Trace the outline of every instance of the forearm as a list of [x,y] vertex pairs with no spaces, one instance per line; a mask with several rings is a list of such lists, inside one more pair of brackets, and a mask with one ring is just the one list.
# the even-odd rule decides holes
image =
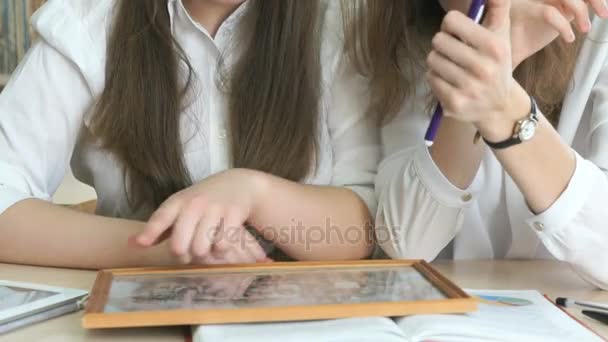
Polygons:
[[299,260],[332,260],[361,259],[369,256],[373,248],[371,217],[367,206],[355,193],[345,188],[305,185],[288,181],[277,177],[257,174],[263,179],[265,189],[270,189],[258,204],[249,222],[268,239],[289,256]]
[[575,157],[571,148],[562,142],[560,136],[546,119],[542,116],[537,136],[531,141],[512,148],[495,152],[497,157],[507,172],[519,187],[533,212],[541,213],[548,209],[559,197],[567,187],[574,172],[575,166]]
[[144,224],[139,222],[95,216],[64,208],[39,200],[25,200],[13,206],[0,216],[0,262],[34,265],[91,269],[139,266],[166,265],[172,263],[172,258],[164,245],[146,250],[128,247],[128,237],[143,229]]
[[485,149],[484,144],[474,144],[474,137],[477,131],[475,127],[471,124],[446,117],[443,120],[434,143],[430,150],[431,157],[446,178],[455,186],[461,189],[467,189],[472,183],[478,171]]
[[[549,209],[565,190],[569,183],[575,170],[576,164],[575,155],[570,147],[563,143],[560,136],[544,116],[540,115],[539,127],[536,134],[532,140],[509,148],[495,151],[495,155],[506,171],[517,185],[525,198],[531,210],[536,213],[541,213]],[[513,123],[497,123],[480,128],[486,139],[493,141],[501,141],[512,132]]]

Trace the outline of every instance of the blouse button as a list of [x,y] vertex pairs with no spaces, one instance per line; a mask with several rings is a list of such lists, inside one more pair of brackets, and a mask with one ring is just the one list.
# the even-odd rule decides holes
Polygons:
[[461,200],[464,202],[469,202],[473,199],[473,195],[469,193],[466,194],[461,197]]
[[544,224],[540,222],[535,222],[533,225],[534,229],[538,232],[543,232],[545,228]]

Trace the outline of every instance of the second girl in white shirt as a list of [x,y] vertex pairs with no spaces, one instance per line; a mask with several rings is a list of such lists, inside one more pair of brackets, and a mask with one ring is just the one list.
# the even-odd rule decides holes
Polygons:
[[[378,242],[392,258],[514,259],[556,258],[570,264],[584,279],[608,290],[608,223],[608,107],[608,45],[600,42],[608,42],[608,23],[597,17],[590,24],[586,4],[582,1],[564,1],[560,7],[545,6],[542,1],[513,0],[513,9],[510,1],[490,0],[483,28],[461,13],[453,11],[446,15],[435,1],[390,1],[381,7],[371,1],[368,35],[358,52],[363,72],[371,77],[372,109],[378,115],[395,114],[383,128],[384,161],[380,164],[376,187],[379,203],[376,229]],[[527,92],[537,98],[543,112],[551,116],[552,122],[541,113],[539,127],[532,140],[504,149],[490,149],[475,137],[477,132],[489,142],[499,142],[511,136],[518,120],[528,117],[532,107]],[[435,143],[430,149],[424,144],[424,135],[429,119],[431,93],[444,104],[446,115]],[[588,34],[581,43],[554,43],[544,48],[559,33],[569,42],[575,38],[566,19],[557,9],[576,18],[579,28]],[[444,8],[466,11],[471,1],[441,1]],[[605,17],[608,13],[605,3],[592,1],[599,14]],[[512,75],[512,69],[531,56],[516,70],[517,82]]]

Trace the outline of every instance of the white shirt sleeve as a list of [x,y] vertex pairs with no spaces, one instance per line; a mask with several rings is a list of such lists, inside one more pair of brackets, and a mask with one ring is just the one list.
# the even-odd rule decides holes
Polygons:
[[380,150],[379,133],[375,119],[367,114],[366,110],[369,96],[366,80],[352,69],[349,63],[341,63],[337,69],[336,76],[331,87],[331,99],[328,109],[328,118],[331,142],[333,151],[333,170],[332,185],[346,187],[357,193],[366,204],[372,214],[376,212],[377,205],[374,189],[374,182],[380,157]]
[[[531,228],[535,230],[545,246],[557,259],[567,262],[572,265],[579,275],[591,283],[601,288],[608,290],[608,271],[606,267],[608,260],[606,253],[608,246],[608,211],[605,206],[608,202],[608,174],[592,162],[584,159],[577,154],[577,161],[576,170],[567,188],[553,205],[545,212],[536,216],[531,213],[527,222]],[[603,139],[608,138],[606,127],[603,133]],[[608,147],[608,139],[604,144],[604,148]]]
[[567,188],[553,205],[545,212],[536,216],[531,213],[527,223],[534,229],[545,246],[557,259],[568,262],[587,281],[601,288],[608,290],[608,253],[608,179],[608,67],[605,66],[591,92],[592,108],[584,114],[590,116],[590,131],[587,138],[588,151],[586,159],[576,154],[576,170]]
[[40,41],[33,46],[0,95],[0,214],[16,203],[28,198],[37,198],[49,201],[65,175],[85,112],[90,107],[92,99],[88,88],[80,72],[73,63],[44,41]]
[[378,210],[376,220],[376,240],[390,258],[403,259],[423,259],[430,261],[436,258],[439,254],[454,238],[462,228],[465,210],[473,198],[470,189],[462,190],[453,185],[442,173],[432,159],[427,147],[422,144],[416,147],[411,147],[394,154],[383,161],[379,168],[376,183],[376,194],[378,198]]

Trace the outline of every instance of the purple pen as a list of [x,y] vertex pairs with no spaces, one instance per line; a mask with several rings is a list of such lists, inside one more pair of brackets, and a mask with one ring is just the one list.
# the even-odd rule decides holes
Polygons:
[[[435,109],[425,136],[425,142],[428,147],[432,146],[440,126],[443,114],[443,109],[440,102],[438,103]],[[480,23],[481,19],[482,19],[485,7],[485,0],[472,0],[471,6],[470,6],[468,14],[469,18],[473,19],[476,23]]]

